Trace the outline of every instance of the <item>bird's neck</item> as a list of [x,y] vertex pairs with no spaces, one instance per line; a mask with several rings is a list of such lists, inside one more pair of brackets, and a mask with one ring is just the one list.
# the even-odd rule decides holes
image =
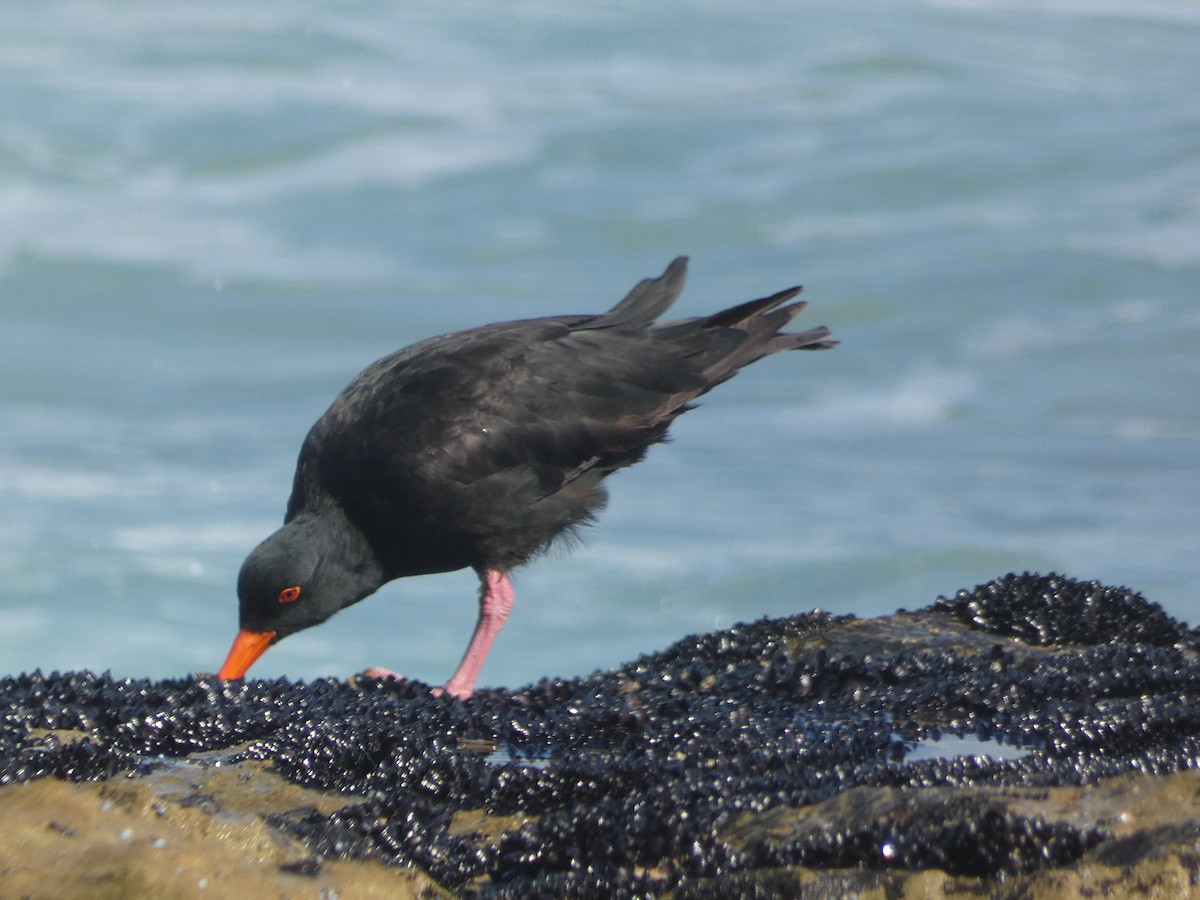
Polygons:
[[352,602],[362,599],[375,591],[388,580],[383,567],[370,544],[359,528],[355,526],[338,504],[330,503],[317,509],[302,512],[284,526],[300,532],[310,531],[320,535],[321,559],[319,565],[324,577],[332,576],[343,586],[347,595],[353,596]]

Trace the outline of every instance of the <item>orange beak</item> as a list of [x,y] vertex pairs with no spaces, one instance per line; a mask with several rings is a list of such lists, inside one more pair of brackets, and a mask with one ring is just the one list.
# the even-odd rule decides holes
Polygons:
[[266,650],[276,633],[271,631],[256,632],[243,629],[239,631],[227,656],[218,674],[219,679],[241,679],[250,667]]

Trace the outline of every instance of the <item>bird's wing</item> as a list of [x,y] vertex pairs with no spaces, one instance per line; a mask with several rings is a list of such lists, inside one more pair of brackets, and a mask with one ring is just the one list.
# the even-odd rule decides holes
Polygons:
[[727,344],[727,351],[744,339],[739,334],[697,330],[663,337],[649,329],[595,328],[590,324],[581,328],[570,328],[494,352],[480,373],[470,405],[446,432],[443,474],[455,480],[473,482],[504,470],[524,469],[538,473],[538,490],[543,497],[592,469],[604,474],[639,461],[649,446],[664,438],[671,421],[686,408],[688,402],[711,386],[703,367],[717,344]]

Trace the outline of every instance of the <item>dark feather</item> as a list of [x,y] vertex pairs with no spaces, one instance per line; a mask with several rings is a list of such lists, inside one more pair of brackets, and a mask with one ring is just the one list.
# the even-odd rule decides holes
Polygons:
[[317,503],[335,502],[368,537],[390,577],[473,566],[509,568],[543,549],[564,530],[589,520],[604,502],[603,477],[640,460],[650,445],[663,440],[672,421],[695,399],[757,359],[776,351],[832,347],[824,327],[792,335],[779,331],[804,308],[800,303],[778,308],[799,291],[797,287],[705,317],[655,323],[680,293],[686,274],[686,257],[679,257],[658,278],[644,280],[608,313],[596,316],[567,316],[503,323],[429,339],[376,362],[355,379],[314,426],[301,453],[288,519]]

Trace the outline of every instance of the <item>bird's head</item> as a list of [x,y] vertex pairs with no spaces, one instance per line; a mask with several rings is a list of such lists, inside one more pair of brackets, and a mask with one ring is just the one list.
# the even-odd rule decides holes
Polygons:
[[335,613],[373,592],[382,583],[370,565],[356,564],[356,554],[332,539],[328,524],[317,518],[298,518],[271,535],[252,551],[243,564],[238,579],[239,631],[218,676],[223,679],[240,679],[270,645],[293,633],[324,622]]

